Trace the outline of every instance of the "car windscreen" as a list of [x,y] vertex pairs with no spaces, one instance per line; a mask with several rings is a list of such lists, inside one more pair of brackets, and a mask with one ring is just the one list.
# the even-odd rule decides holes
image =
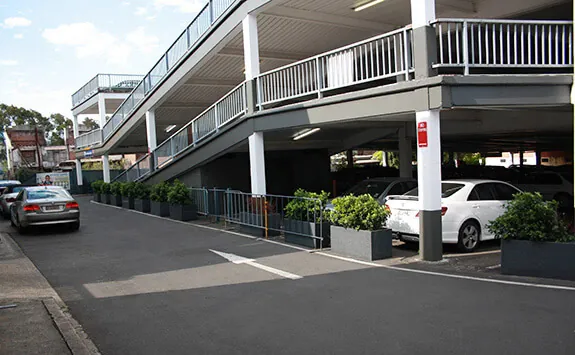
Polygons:
[[[442,194],[442,198],[447,198],[451,196],[465,186],[464,184],[454,183],[443,183],[441,184]],[[404,195],[409,196],[413,196],[417,197],[418,195],[418,188],[416,188],[412,190],[404,194]]]
[[350,189],[343,195],[352,195],[357,196],[361,195],[368,194],[377,199],[386,189],[390,184],[390,182],[380,181],[363,181]]
[[61,189],[44,189],[42,190],[28,190],[27,196],[27,200],[53,199],[67,199],[71,197],[65,190]]

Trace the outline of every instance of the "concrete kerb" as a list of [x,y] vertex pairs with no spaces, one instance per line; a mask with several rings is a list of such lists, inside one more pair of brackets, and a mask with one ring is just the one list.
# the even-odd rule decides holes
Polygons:
[[[44,297],[40,299],[51,318],[56,328],[72,354],[75,355],[96,355],[100,354],[99,350],[84,331],[82,327],[71,315],[67,310],[67,306],[54,289],[52,288],[50,293],[54,294],[50,297]],[[2,233],[2,238],[10,243],[10,247],[16,251],[19,255],[27,260],[37,272],[38,276],[44,280],[46,284],[51,286],[39,269],[35,265],[23,252],[17,243],[11,237],[8,233]]]
[[[302,251],[309,253],[362,265],[383,268],[400,272],[405,272],[467,280],[494,283],[515,286],[571,291],[575,292],[575,287],[553,285],[514,281],[469,276],[414,269],[410,269],[397,266],[380,264],[376,263],[363,261],[355,259],[332,254],[322,251],[307,249],[267,239],[260,238],[232,231],[202,225],[196,223],[179,221],[164,217],[161,217],[133,210],[126,210],[132,212],[187,225],[221,232],[235,235],[250,239],[279,245],[285,247]],[[97,202],[91,200],[90,203],[120,209],[124,208],[109,205]],[[445,263],[447,259],[443,259],[437,263]]]

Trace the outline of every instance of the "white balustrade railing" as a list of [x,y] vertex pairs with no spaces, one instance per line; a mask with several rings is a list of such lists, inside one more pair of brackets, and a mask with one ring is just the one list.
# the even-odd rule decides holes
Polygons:
[[76,145],[76,149],[89,147],[101,143],[103,138],[101,129],[96,129],[78,136],[75,140]]
[[260,109],[266,105],[308,96],[313,97],[321,97],[323,92],[401,75],[408,79],[410,73],[413,69],[413,61],[411,55],[411,30],[407,27],[381,35],[307,59],[264,73],[257,78],[258,96],[258,104]]
[[573,67],[573,23],[569,21],[542,21],[508,20],[445,19],[439,19],[434,24],[438,38],[438,61],[435,67],[463,67],[466,75],[470,68],[546,68]]
[[101,91],[126,91],[131,90],[136,87],[143,77],[143,75],[131,75],[109,74],[98,74],[80,89],[72,95],[72,106],[75,107]]

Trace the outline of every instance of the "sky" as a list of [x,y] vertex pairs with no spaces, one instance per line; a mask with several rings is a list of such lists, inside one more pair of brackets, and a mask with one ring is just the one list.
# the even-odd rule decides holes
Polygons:
[[71,95],[79,89],[98,73],[127,74],[146,74],[192,20],[208,0],[0,0],[0,103],[33,109],[47,116],[53,113],[59,113],[71,118]]

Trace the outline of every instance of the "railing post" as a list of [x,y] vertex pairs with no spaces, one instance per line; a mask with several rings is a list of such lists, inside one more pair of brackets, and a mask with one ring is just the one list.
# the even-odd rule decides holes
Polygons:
[[219,132],[220,121],[218,117],[219,114],[218,105],[217,103],[214,107],[214,116],[216,129],[216,132]]
[[214,20],[213,2],[212,0],[211,0],[209,2],[208,8],[209,7],[210,24],[210,27],[213,24]]
[[321,67],[320,58],[318,57],[317,56],[315,60],[316,64],[316,75],[317,87],[318,99],[321,99],[323,96],[322,90],[323,86],[323,76],[321,71]]
[[185,32],[186,30],[186,37],[187,45],[187,49],[190,49],[191,44],[190,39],[189,26],[187,26]]
[[[256,95],[257,95],[255,108],[258,108],[258,112],[262,110],[262,87],[261,76],[257,76],[255,80],[256,80]],[[245,102],[245,103],[244,107],[247,113],[248,108],[247,104],[248,100],[247,96],[247,92],[246,88],[247,82],[246,82],[243,87]]]
[[468,32],[468,22],[464,20],[463,25],[463,46],[464,66],[464,75],[469,75],[469,53]]
[[[169,64],[168,52],[165,53],[165,57],[166,73],[170,70],[168,69],[170,69]],[[164,75],[166,75],[165,73]]]
[[403,32],[404,44],[404,52],[405,80],[409,82],[409,72],[410,68],[412,51],[411,50],[411,39],[409,35],[411,32],[406,29],[408,28],[404,28]]

